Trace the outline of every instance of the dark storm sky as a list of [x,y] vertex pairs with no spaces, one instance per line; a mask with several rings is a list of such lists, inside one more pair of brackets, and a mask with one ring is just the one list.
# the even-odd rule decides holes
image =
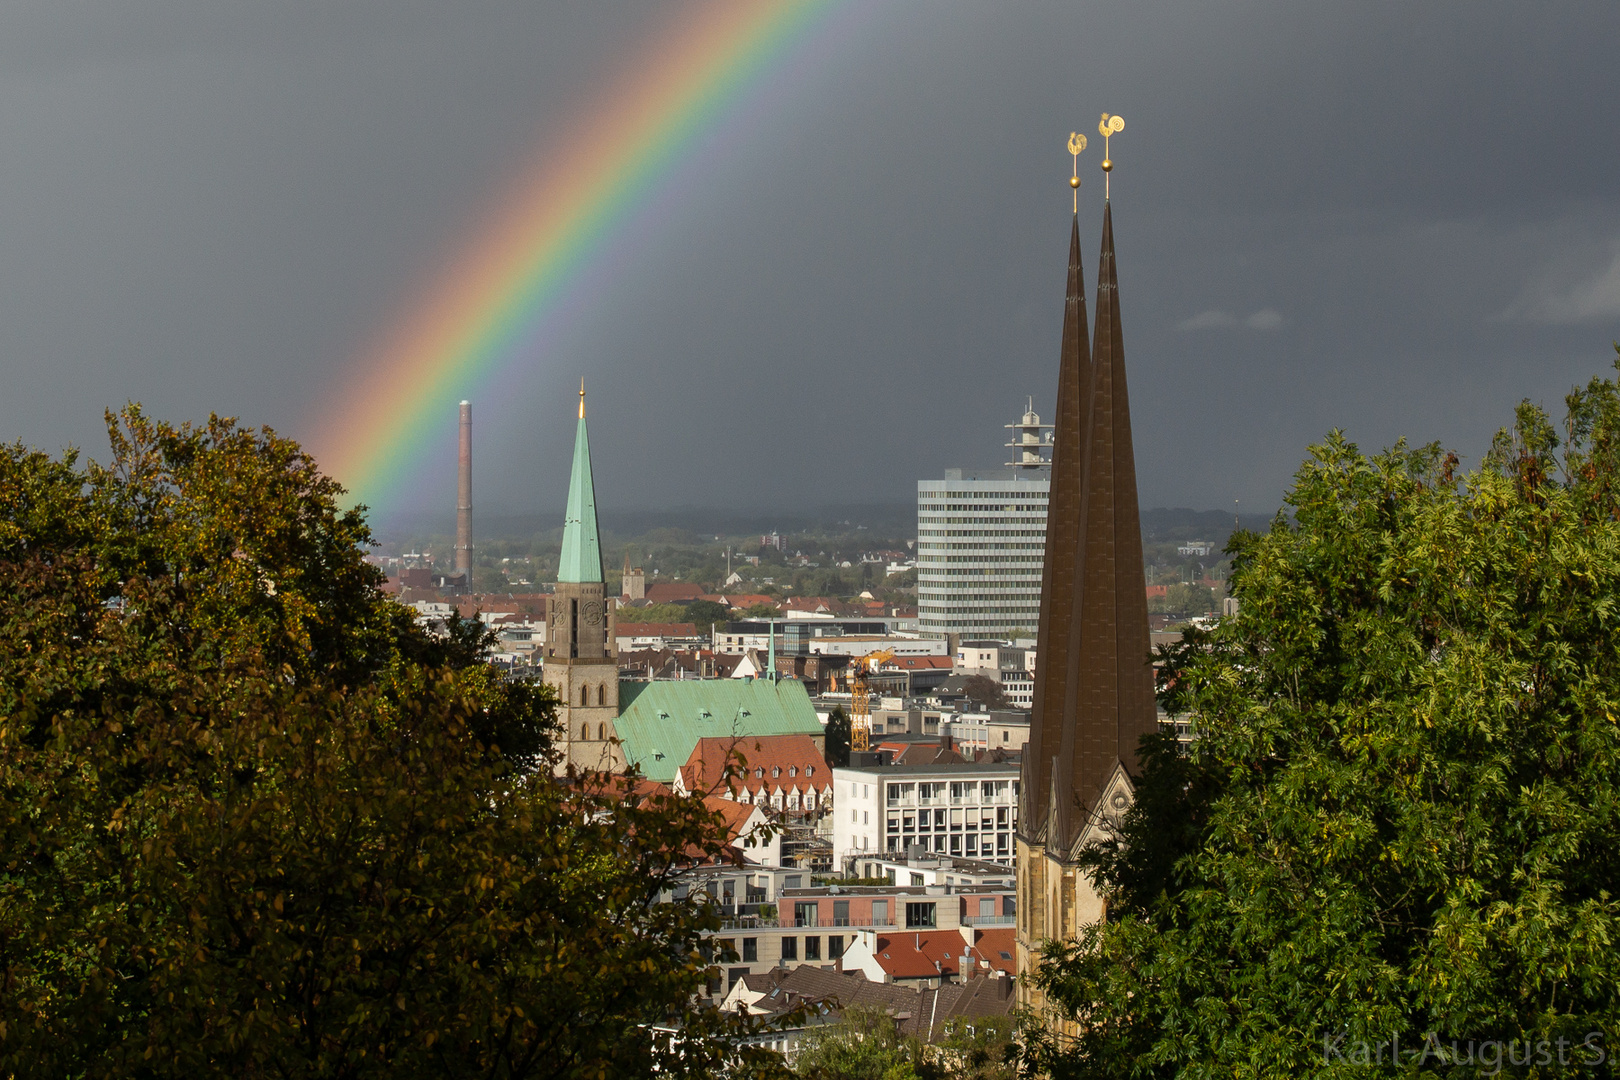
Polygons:
[[[1046,413],[1053,395],[1069,209],[1067,132],[1088,132],[1080,213],[1088,279],[1094,275],[1101,208],[1099,112],[1126,117],[1112,153],[1123,316],[1142,504],[1274,509],[1307,444],[1337,425],[1366,447],[1439,439],[1474,461],[1521,397],[1557,406],[1571,384],[1609,369],[1620,328],[1620,4],[952,3],[870,4],[829,55],[758,90],[769,111],[695,159],[684,191],[637,262],[592,298],[569,339],[479,401],[477,504],[485,512],[562,512],[577,376],[588,377],[598,498],[604,507],[782,506],[912,498],[916,479],[1001,460],[1000,441],[1029,394]],[[0,439],[102,454],[101,410],[132,398],[175,421],[225,412],[305,439],[352,362],[411,305],[522,163],[566,127],[678,6],[493,0],[11,0],[0,7]],[[454,400],[428,439],[447,449],[392,512],[452,507]]]

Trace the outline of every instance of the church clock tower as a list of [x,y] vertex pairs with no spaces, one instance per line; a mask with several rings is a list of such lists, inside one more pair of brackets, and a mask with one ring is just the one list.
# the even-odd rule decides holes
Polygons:
[[547,603],[542,678],[558,695],[564,754],[558,765],[559,772],[570,765],[580,769],[623,770],[625,763],[621,747],[614,741],[619,698],[615,600],[606,597],[586,424],[585,394],[582,380],[574,454],[556,590]]

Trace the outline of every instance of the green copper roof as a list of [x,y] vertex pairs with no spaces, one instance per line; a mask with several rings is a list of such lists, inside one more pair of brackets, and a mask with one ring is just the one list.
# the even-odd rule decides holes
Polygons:
[[582,398],[582,407],[578,423],[557,581],[565,583],[599,583],[604,581],[589,448]]
[[684,681],[620,682],[621,711],[615,727],[628,761],[638,765],[647,779],[670,784],[701,738],[782,734],[823,735],[823,728],[802,683],[788,679],[773,685],[769,680],[717,679]]

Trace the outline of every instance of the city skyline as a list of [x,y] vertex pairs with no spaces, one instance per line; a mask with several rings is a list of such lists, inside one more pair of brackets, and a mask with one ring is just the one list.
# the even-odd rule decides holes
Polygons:
[[[1620,209],[1603,105],[1620,87],[1602,46],[1620,26],[1613,7],[1373,9],[1034,7],[996,14],[966,5],[823,5],[685,155],[658,169],[612,260],[554,331],[494,383],[446,392],[441,414],[414,432],[408,487],[378,515],[453,512],[458,400],[479,409],[479,515],[550,514],[561,504],[577,377],[591,380],[603,506],[781,506],[908,501],[918,480],[993,463],[1000,426],[1029,397],[1047,414],[1061,301],[1049,278],[1069,212],[1067,132],[1093,133],[1101,109],[1126,116],[1113,182],[1143,506],[1275,508],[1307,445],[1337,425],[1366,447],[1439,438],[1474,460],[1522,396],[1554,405],[1571,386],[1609,369],[1609,342],[1620,333]],[[747,4],[545,8],[497,0],[459,6],[343,4],[316,12],[278,1],[230,12],[189,0],[146,0],[122,7],[27,5],[7,18],[11,105],[1,117],[0,228],[12,254],[10,287],[0,291],[0,439],[105,457],[100,411],[134,398],[164,419],[200,421],[214,410],[300,438],[327,459],[320,424],[370,348],[428,296],[525,169],[594,116],[591,104],[688,18],[753,10]],[[1101,215],[1100,144],[1080,156],[1082,229],[1093,233]]]

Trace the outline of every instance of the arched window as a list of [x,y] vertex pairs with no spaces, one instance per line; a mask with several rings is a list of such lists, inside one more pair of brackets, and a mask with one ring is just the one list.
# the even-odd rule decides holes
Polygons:
[[588,740],[588,724],[582,724],[580,737],[582,741]]
[[580,706],[588,706],[588,686],[582,686],[580,692]]
[[605,706],[605,683],[598,686],[598,706]]
[[598,738],[605,741],[606,737],[605,728],[605,723],[599,723],[598,728]]

